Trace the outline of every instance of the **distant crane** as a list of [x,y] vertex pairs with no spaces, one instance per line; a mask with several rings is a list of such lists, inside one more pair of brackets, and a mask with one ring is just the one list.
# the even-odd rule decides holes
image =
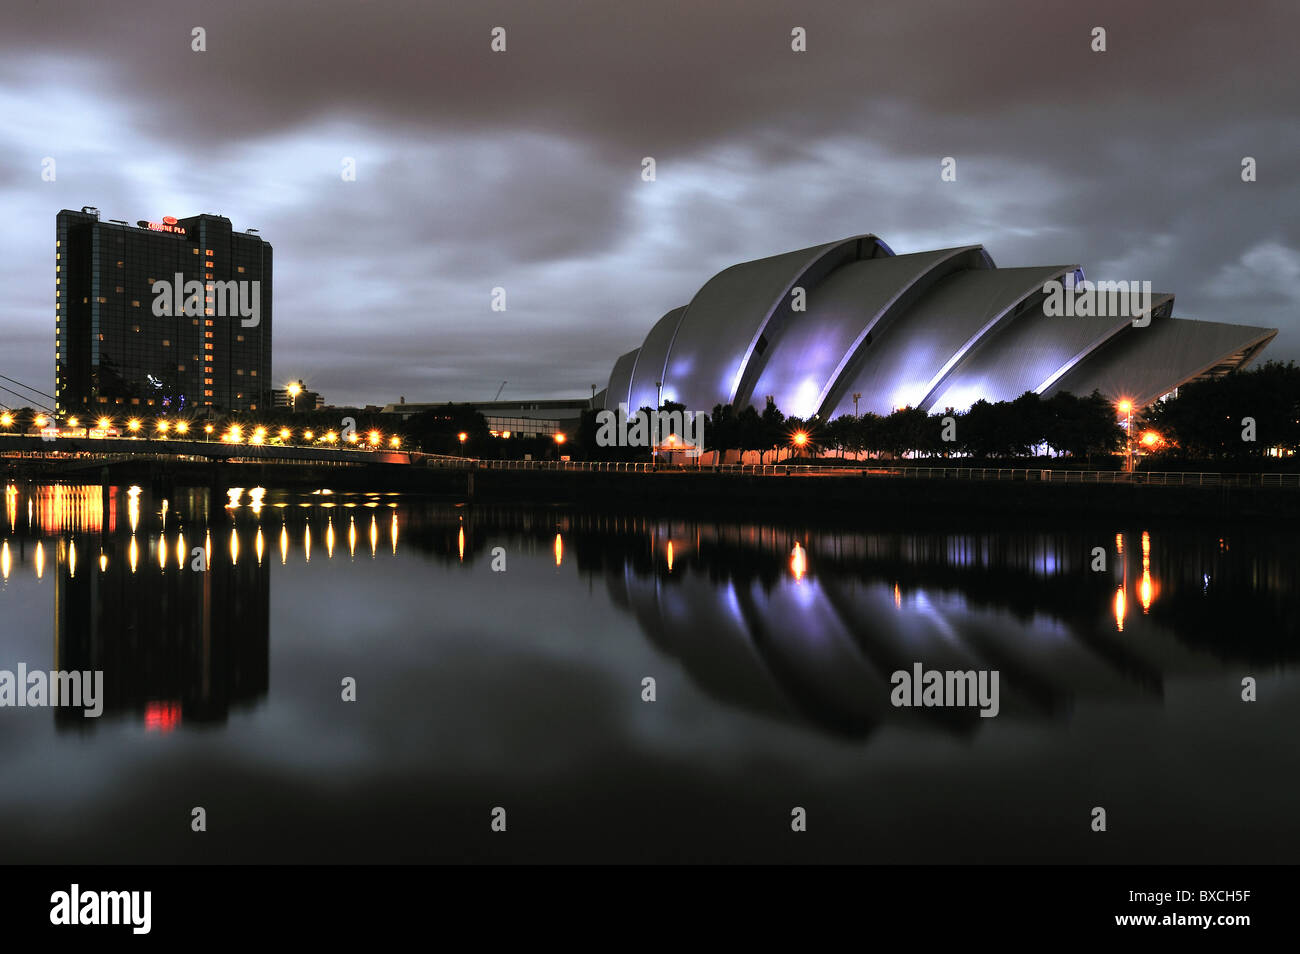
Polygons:
[[505,387],[508,382],[503,380],[493,400],[494,402],[499,399],[501,394]]

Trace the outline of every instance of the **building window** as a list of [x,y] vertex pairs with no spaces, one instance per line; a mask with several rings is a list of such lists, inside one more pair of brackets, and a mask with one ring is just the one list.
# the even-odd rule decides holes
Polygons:
[[241,334],[236,336],[236,341],[238,342],[242,342],[245,340],[243,335]]
[[[205,397],[209,397],[213,396],[213,391],[211,390],[206,390],[205,389],[204,394]],[[206,402],[209,403],[211,402]]]
[[115,288],[115,292],[120,294],[124,292],[124,290],[123,286],[116,286]]
[[214,332],[208,331],[209,332],[204,332],[204,337],[207,338],[213,338],[214,334]]
[[237,267],[237,271],[241,274],[245,272],[245,267],[241,265]]
[[97,297],[97,302],[100,303],[106,303],[107,301],[106,297]]
[[162,347],[166,348],[170,346],[170,339],[162,339]]

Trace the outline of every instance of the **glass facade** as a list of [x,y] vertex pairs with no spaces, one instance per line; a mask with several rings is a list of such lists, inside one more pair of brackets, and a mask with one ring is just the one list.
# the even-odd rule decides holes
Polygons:
[[[272,247],[256,235],[233,231],[229,219],[208,215],[135,226],[100,220],[96,211],[58,213],[56,248],[56,407],[58,414],[157,414],[200,411],[253,410],[271,406]],[[177,274],[182,285],[194,281],[203,287],[198,297],[176,292]],[[155,299],[168,296],[170,314],[155,315]]]

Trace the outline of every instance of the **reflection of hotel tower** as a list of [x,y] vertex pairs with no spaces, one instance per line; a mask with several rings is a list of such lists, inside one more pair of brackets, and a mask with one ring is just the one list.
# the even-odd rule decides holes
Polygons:
[[[204,546],[203,529],[196,522],[193,541],[180,550],[181,533],[155,536],[134,531],[136,501],[114,491],[104,508],[99,487],[42,489],[67,497],[43,528],[46,532],[73,531],[56,544],[54,627],[54,669],[104,671],[104,718],[125,714],[141,717],[149,727],[168,730],[182,723],[222,723],[233,705],[259,701],[269,690],[269,561],[248,552],[242,560],[212,559],[203,573],[190,569],[189,546]],[[54,709],[59,726],[91,727],[101,720],[85,719],[80,710]],[[101,546],[106,558],[102,572],[95,564]],[[68,526],[68,513],[74,513],[76,526]]]

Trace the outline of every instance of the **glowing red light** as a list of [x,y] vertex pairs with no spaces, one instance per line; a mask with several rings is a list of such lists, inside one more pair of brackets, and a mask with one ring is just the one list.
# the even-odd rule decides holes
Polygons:
[[146,704],[144,720],[147,731],[160,731],[165,733],[172,731],[180,725],[182,711],[180,702],[163,702],[150,702]]

